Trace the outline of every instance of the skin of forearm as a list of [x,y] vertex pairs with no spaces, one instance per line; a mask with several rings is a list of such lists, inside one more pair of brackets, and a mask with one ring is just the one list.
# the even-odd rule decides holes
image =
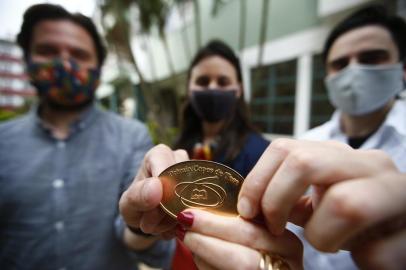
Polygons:
[[124,233],[124,242],[129,249],[133,250],[138,251],[147,249],[153,245],[153,244],[161,238],[157,237],[146,237],[132,233],[128,228],[125,228]]

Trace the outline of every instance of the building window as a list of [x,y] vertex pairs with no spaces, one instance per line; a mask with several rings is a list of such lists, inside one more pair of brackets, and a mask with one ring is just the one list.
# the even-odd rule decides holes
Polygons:
[[330,119],[333,112],[334,112],[334,108],[329,101],[328,97],[327,90],[324,83],[325,75],[325,70],[322,57],[320,54],[313,57],[313,68],[312,89],[312,93],[310,113],[310,128],[320,125],[324,123]]
[[297,60],[291,60],[280,63],[253,69],[251,72],[252,92],[251,104],[250,104],[253,122],[262,132],[266,133],[292,135],[293,133],[295,101],[296,74]]

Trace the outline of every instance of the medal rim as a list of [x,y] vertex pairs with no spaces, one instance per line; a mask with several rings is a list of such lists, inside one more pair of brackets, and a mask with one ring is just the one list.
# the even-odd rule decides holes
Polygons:
[[[243,176],[234,169],[224,164],[215,161],[203,160],[186,160],[188,161],[184,161],[176,163],[168,167],[159,174],[158,177],[162,184],[162,181],[160,177],[163,177],[162,173],[166,172],[172,168],[176,167],[174,166],[179,166],[186,163],[210,163],[216,165],[214,166],[219,166],[226,169],[231,171],[237,175],[239,179],[242,179],[241,184],[245,180]],[[177,218],[177,215],[176,215],[166,208],[162,202],[161,200],[160,205],[161,209],[167,214],[171,217],[175,219]],[[188,209],[190,208],[185,208]]]

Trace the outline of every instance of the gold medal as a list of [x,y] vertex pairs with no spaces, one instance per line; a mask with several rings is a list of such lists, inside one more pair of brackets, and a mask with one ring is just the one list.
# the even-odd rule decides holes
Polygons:
[[163,186],[163,197],[161,203],[162,209],[172,217],[176,218],[177,214],[188,208],[196,208],[206,210],[215,214],[226,216],[238,216],[237,205],[238,195],[244,179],[238,172],[222,164],[210,161],[198,160],[192,160],[178,163],[171,166],[164,170],[159,176]]

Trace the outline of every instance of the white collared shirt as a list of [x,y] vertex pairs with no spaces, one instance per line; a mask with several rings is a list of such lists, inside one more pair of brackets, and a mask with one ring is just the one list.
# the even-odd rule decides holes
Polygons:
[[[389,112],[385,120],[378,130],[373,134],[361,145],[360,149],[378,149],[387,153],[392,159],[400,171],[406,172],[406,100],[397,100]],[[349,252],[345,251],[341,251],[337,253],[323,253],[316,250],[305,240],[302,228],[289,223],[287,228],[292,231],[302,240],[304,247],[304,265],[305,269],[342,270],[347,270],[358,269],[354,263]],[[340,127],[340,112],[336,111],[330,120],[322,125],[312,129],[305,133],[300,139],[319,141],[333,140],[345,143],[348,143],[348,137],[342,131]]]
[[[387,153],[395,163],[401,172],[406,172],[406,100],[397,100],[389,112],[385,120],[376,132],[369,137],[361,146],[360,149],[378,149]],[[322,125],[312,129],[305,133],[300,139],[313,140],[318,141],[333,140],[348,143],[348,137],[341,131],[340,124],[340,112],[336,111],[330,120]]]

